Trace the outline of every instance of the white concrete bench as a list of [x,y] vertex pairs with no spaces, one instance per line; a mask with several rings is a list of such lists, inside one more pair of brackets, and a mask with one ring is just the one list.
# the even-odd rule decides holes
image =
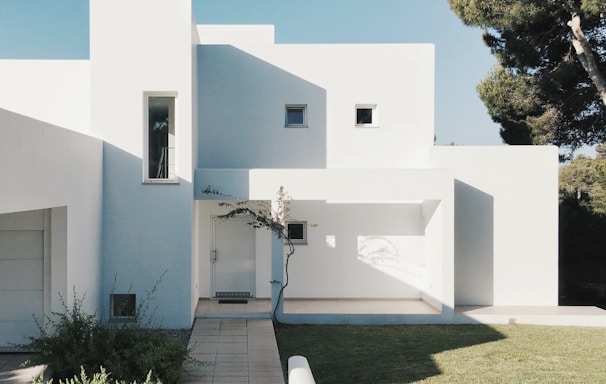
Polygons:
[[291,356],[288,360],[288,384],[316,384],[312,373],[310,367],[306,358],[302,356]]

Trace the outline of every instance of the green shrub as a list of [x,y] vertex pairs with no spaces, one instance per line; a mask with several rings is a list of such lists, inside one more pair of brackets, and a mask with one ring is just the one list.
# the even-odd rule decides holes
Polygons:
[[[92,378],[88,377],[83,366],[81,368],[80,376],[74,375],[72,379],[59,380],[59,384],[113,384],[111,383],[120,384],[127,384],[127,381],[120,381],[116,380],[112,382],[110,378],[111,374],[106,372],[105,368],[100,367],[100,372],[94,373]],[[161,381],[152,379],[151,370],[147,375],[145,381],[140,384],[162,384]],[[53,379],[45,381],[42,375],[39,377],[33,379],[32,384],[52,384]],[[135,380],[132,384],[138,384]]]
[[104,364],[116,377],[130,381],[141,379],[151,370],[154,374],[153,378],[169,383],[177,383],[182,371],[182,365],[188,355],[187,347],[178,341],[155,330],[144,329],[133,325],[129,325],[121,328],[106,328],[108,340],[112,340],[109,344],[110,350],[105,351],[105,360]]
[[145,329],[137,323],[103,325],[94,315],[84,313],[82,306],[83,300],[76,297],[74,292],[74,305],[69,309],[62,299],[65,313],[53,313],[53,317],[48,319],[45,325],[39,324],[40,336],[30,338],[30,342],[26,347],[37,352],[32,358],[34,364],[46,364],[53,373],[53,379],[62,379],[75,376],[86,371],[92,372],[101,366],[105,367],[111,372],[115,380],[124,381],[141,381],[149,372],[153,372],[151,380],[172,383],[177,382],[182,371],[182,366],[189,352],[185,345],[156,329]]
[[53,318],[47,318],[46,324],[39,324],[40,337],[30,337],[30,344],[26,347],[37,352],[31,360],[35,363],[48,365],[57,377],[70,377],[79,373],[81,366],[88,370],[101,365],[96,363],[98,359],[96,351],[103,328],[94,315],[84,313],[82,309],[83,299],[75,298],[74,303],[71,309],[67,308],[65,301],[61,298],[65,313],[52,313]]

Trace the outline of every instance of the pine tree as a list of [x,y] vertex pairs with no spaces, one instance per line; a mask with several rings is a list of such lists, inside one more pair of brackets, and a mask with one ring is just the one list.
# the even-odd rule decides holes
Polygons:
[[554,144],[563,147],[566,155],[570,157],[574,149],[586,144],[590,145],[604,142],[606,138],[606,82],[603,75],[606,71],[606,22],[603,17],[606,10],[606,0],[448,0],[451,8],[465,24],[483,28],[484,40],[498,60],[498,65],[478,86],[478,91],[494,121],[501,124],[501,135],[505,142],[511,144]]

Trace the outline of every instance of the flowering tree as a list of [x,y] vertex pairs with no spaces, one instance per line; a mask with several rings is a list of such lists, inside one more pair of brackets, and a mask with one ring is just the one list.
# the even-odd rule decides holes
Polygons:
[[282,239],[288,248],[285,261],[285,278],[280,290],[275,306],[272,311],[272,317],[275,322],[278,322],[276,315],[277,308],[289,281],[289,273],[288,269],[291,256],[295,253],[295,247],[288,230],[287,223],[290,218],[288,214],[290,210],[289,205],[291,198],[283,186],[279,187],[273,209],[271,203],[266,201],[262,201],[242,200],[221,192],[208,185],[202,192],[225,200],[218,202],[219,206],[227,208],[228,212],[218,217],[220,218],[227,219],[238,216],[249,216],[251,220],[248,224],[257,229],[266,229],[271,231],[276,238]]

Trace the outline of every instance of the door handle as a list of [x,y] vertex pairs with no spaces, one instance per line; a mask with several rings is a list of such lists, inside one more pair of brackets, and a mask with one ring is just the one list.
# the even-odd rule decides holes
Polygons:
[[213,250],[211,250],[212,255],[211,256],[211,260],[214,264],[217,260],[217,250],[215,249]]

